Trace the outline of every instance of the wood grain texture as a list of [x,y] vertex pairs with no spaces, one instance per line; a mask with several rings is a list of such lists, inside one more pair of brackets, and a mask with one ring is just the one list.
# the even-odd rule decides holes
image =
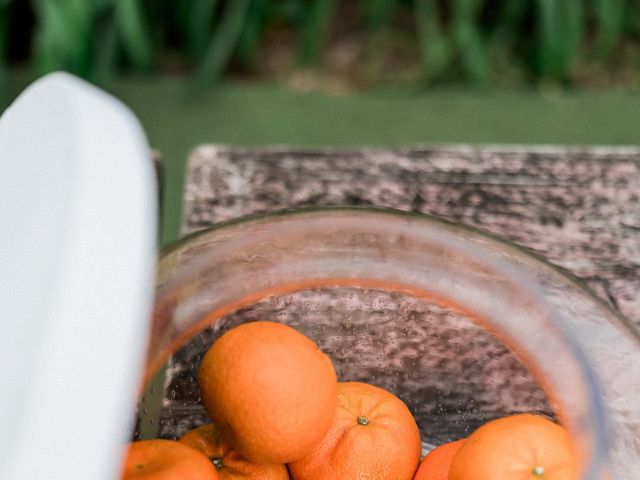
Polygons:
[[503,237],[528,248],[581,279],[603,299],[640,327],[640,150],[628,148],[569,149],[552,147],[484,147],[480,148],[450,147],[403,150],[321,151],[234,149],[216,146],[200,146],[190,156],[184,196],[183,234],[190,233],[218,222],[251,214],[300,207],[336,205],[369,205],[433,214],[474,226]]

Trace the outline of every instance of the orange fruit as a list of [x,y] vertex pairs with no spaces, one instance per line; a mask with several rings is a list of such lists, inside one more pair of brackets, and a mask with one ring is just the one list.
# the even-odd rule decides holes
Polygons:
[[282,464],[271,465],[265,464],[256,464],[243,457],[226,441],[218,428],[213,424],[207,424],[190,431],[179,440],[182,443],[196,449],[206,455],[216,467],[221,480],[290,480],[286,466]]
[[329,429],[336,409],[336,375],[330,359],[311,340],[288,326],[271,322],[254,322],[244,324],[230,330],[220,337],[205,354],[199,370],[199,384],[203,405],[224,436],[241,455],[255,463],[281,464],[300,459],[309,453]]
[[419,464],[421,453],[420,433],[411,412],[401,400],[386,390],[367,384],[355,382],[338,383],[337,395],[338,403],[330,430],[309,456],[288,465],[291,478],[297,480],[354,479],[379,480],[411,480]]
[[577,480],[577,463],[569,433],[564,428],[541,416],[526,414],[521,414],[498,419],[485,424],[468,437],[465,443],[454,457],[449,474],[449,480]]
[[155,440],[146,440],[130,443],[127,449],[122,472],[122,480],[215,480],[219,479],[216,469],[206,456],[194,449],[175,441],[159,439]]
[[414,480],[449,480],[449,470],[454,457],[465,442],[465,439],[455,441],[446,443],[437,447],[427,454],[421,463],[414,477]]

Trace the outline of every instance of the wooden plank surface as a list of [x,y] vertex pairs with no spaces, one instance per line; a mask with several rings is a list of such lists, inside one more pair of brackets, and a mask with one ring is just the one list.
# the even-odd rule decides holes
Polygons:
[[222,221],[250,214],[299,207],[335,205],[370,205],[433,214],[481,228],[529,248],[581,279],[603,299],[615,307],[636,325],[640,326],[640,151],[632,148],[482,147],[446,147],[404,150],[319,151],[238,149],[204,145],[195,150],[189,159],[184,196],[183,233],[190,233]]

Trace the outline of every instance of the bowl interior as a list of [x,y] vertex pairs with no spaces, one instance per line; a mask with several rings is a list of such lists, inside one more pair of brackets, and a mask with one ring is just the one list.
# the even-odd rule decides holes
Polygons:
[[530,371],[506,344],[464,314],[453,311],[434,301],[387,290],[348,287],[310,289],[283,295],[271,296],[220,318],[208,318],[209,325],[173,355],[166,377],[164,401],[158,417],[160,438],[178,438],[191,429],[209,421],[201,405],[197,382],[197,372],[202,357],[211,344],[226,331],[242,323],[258,320],[272,320],[292,326],[312,339],[331,357],[340,381],[359,381],[372,383],[395,393],[409,406],[420,428],[425,450],[442,443],[464,437],[487,420],[521,412],[534,412],[555,416],[549,399]]

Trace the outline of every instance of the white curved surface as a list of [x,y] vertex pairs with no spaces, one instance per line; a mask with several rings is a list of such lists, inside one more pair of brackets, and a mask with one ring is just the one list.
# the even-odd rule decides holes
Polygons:
[[0,122],[0,324],[0,479],[112,479],[118,476],[122,443],[128,439],[147,340],[156,240],[156,189],[148,145],[137,119],[117,100],[71,75],[56,72],[33,83],[0,118]]

